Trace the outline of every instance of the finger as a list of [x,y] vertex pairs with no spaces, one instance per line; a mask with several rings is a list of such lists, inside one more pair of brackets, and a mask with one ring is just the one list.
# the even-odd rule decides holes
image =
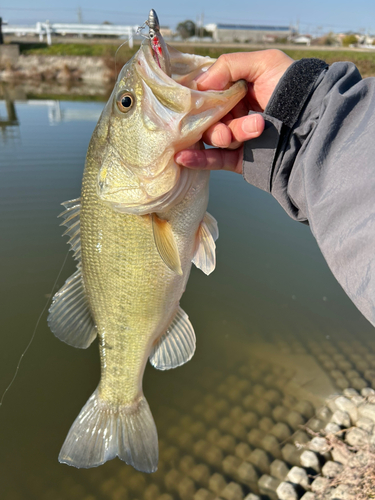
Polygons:
[[257,51],[255,52],[248,52],[225,54],[221,55],[215,63],[204,73],[196,80],[197,84],[199,90],[206,90],[210,89],[215,90],[221,90],[225,88],[228,83],[244,79],[249,82],[253,82],[257,75],[260,65],[263,64],[264,54],[265,51]]
[[232,134],[232,142],[230,148],[238,147],[239,144],[234,144],[235,142],[240,143],[249,140],[253,139],[260,136],[264,129],[265,123],[264,118],[259,114],[252,114],[233,120],[227,124]]
[[178,153],[175,157],[176,162],[181,165],[190,168],[208,170],[226,170],[238,173],[242,173],[242,162],[243,152],[241,148],[235,150],[219,149],[208,149],[204,151],[190,150],[185,150]]
[[265,123],[263,117],[258,114],[251,114],[241,118],[228,120],[225,124],[221,122],[216,123],[207,130],[203,136],[204,143],[223,148],[228,148],[235,149],[243,142],[260,136],[264,129]]

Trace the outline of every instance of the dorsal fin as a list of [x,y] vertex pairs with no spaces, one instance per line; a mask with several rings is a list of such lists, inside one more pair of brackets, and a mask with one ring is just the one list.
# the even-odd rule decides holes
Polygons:
[[182,365],[191,359],[195,351],[196,341],[194,330],[186,313],[178,306],[178,310],[166,332],[158,340],[154,346],[149,357],[150,363],[156,368],[160,370],[165,370],[174,368]]
[[177,246],[170,223],[167,221],[159,218],[156,214],[152,214],[152,225],[155,244],[160,255],[165,264],[174,272],[179,275],[182,275],[181,263]]
[[59,217],[63,217],[64,220],[61,225],[63,225],[68,228],[63,234],[63,236],[68,235],[69,237],[68,242],[73,252],[73,256],[78,262],[79,267],[81,260],[81,251],[80,228],[80,208],[81,210],[80,198],[76,199],[70,200],[62,203],[66,210],[59,215]]
[[68,228],[63,234],[69,236],[69,242],[74,257],[77,261],[77,271],[69,278],[68,278],[63,286],[54,296],[49,310],[48,323],[49,327],[56,337],[70,345],[80,348],[87,348],[95,338],[97,334],[96,327],[93,320],[88,300],[86,296],[81,269],[80,214],[80,199],[75,199],[61,203],[67,209],[58,216],[65,218],[62,224]]
[[207,211],[198,229],[196,238],[197,238],[196,250],[192,262],[208,276],[215,268],[216,264],[216,248],[215,241],[219,235],[217,222],[212,215],[211,216]]

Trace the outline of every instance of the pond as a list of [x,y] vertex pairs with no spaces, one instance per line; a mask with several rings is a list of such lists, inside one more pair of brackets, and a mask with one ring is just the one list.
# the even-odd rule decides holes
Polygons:
[[[267,445],[257,442],[257,435],[267,436],[280,420],[286,422],[291,433],[299,428],[292,421],[300,415],[303,423],[329,394],[350,385],[359,389],[372,383],[369,373],[375,358],[374,330],[346,296],[330,272],[307,226],[292,221],[271,196],[249,185],[239,176],[225,172],[212,173],[209,211],[218,220],[220,235],[217,245],[217,268],[209,278],[194,267],[181,303],[197,333],[197,350],[193,359],[183,367],[167,372],[159,372],[147,366],[143,387],[158,427],[160,446],[159,472],[149,475],[137,472],[117,459],[93,470],[78,470],[58,463],[57,456],[69,428],[100,379],[97,342],[87,350],[77,350],[57,340],[46,325],[46,310],[42,315],[32,343],[22,362],[19,372],[0,409],[0,495],[3,500],[116,499],[172,500],[209,499],[219,495],[229,500],[237,500],[258,488],[253,480],[240,477],[228,457],[238,457]],[[70,254],[63,266],[68,249],[58,217],[61,202],[78,197],[88,142],[104,104],[80,97],[80,101],[62,101],[50,94],[47,99],[0,100],[0,139],[1,313],[2,347],[0,351],[0,393],[8,384],[55,284],[55,292],[74,271],[75,265]],[[279,457],[285,442],[285,436],[266,452],[269,461]],[[267,470],[268,465],[258,464],[255,469],[258,475]]]

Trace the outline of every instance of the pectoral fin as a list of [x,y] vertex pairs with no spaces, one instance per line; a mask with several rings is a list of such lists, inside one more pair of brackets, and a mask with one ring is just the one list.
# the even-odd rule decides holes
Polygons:
[[207,275],[214,271],[216,264],[216,247],[215,242],[219,235],[217,222],[212,215],[210,215],[207,211],[199,227],[197,234],[197,241],[196,250],[192,262]]
[[171,226],[168,221],[159,218],[156,214],[152,214],[152,225],[155,244],[160,255],[165,264],[174,272],[179,275],[182,275],[181,263],[176,242],[172,230]]
[[151,364],[156,368],[160,370],[165,370],[174,368],[182,365],[191,359],[195,351],[196,341],[194,330],[186,313],[179,306],[177,312],[166,333],[161,336],[153,348],[149,358]]

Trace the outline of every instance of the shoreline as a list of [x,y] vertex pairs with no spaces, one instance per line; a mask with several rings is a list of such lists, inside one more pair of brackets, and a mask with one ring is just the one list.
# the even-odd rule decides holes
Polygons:
[[[92,40],[88,43],[87,39],[73,39],[75,43],[57,43],[51,46],[44,44],[31,43],[7,44],[0,46],[0,82],[12,83],[29,82],[54,82],[62,84],[83,84],[99,86],[108,86],[114,84],[118,70],[128,61],[139,48],[139,44],[135,44],[132,50],[126,45],[116,52],[123,40]],[[351,61],[357,66],[363,77],[375,76],[375,52],[370,49],[349,49],[341,47],[297,47],[289,45],[269,45],[229,44],[222,45],[211,43],[190,43],[176,42],[172,45],[184,52],[193,52],[200,55],[206,55],[215,58],[226,52],[262,50],[271,48],[283,50],[294,59],[300,59],[304,57],[317,57],[325,60],[329,64],[339,61]]]

